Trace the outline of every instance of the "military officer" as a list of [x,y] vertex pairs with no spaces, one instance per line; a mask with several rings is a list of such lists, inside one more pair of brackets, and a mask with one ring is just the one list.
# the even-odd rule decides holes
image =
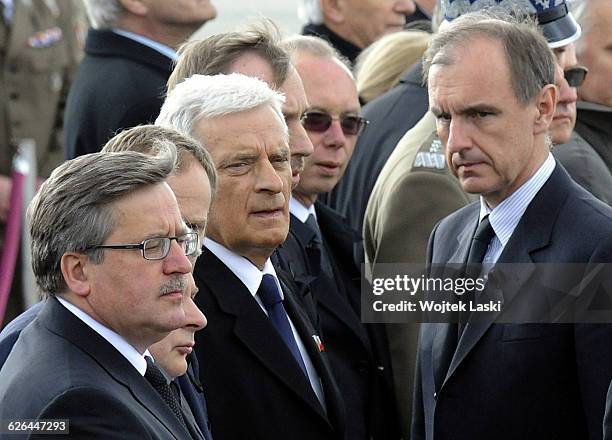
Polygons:
[[19,139],[30,138],[35,141],[39,176],[46,177],[63,158],[62,148],[58,141],[62,138],[60,134],[62,111],[71,75],[80,59],[81,49],[79,38],[86,28],[84,12],[78,0],[0,0],[0,100],[2,104],[0,120],[0,251],[2,244],[11,188],[11,165]]

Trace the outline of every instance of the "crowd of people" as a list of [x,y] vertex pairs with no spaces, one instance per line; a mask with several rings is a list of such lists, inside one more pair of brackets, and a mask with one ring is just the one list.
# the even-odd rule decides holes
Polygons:
[[[49,0],[41,1],[1,0],[0,5],[0,81],[3,85],[0,162],[0,254],[11,205],[11,165],[22,139],[34,139],[40,187],[27,209],[26,226],[31,242],[32,271],[42,300],[24,311],[20,264],[16,265],[4,327],[0,334],[0,438],[234,439],[359,440],[457,439],[612,440],[612,303],[605,284],[594,287],[612,260],[612,7],[610,0],[302,0],[300,10],[307,21],[300,35],[284,35],[273,21],[262,18],[200,40],[191,36],[218,13],[210,0]],[[547,312],[547,319],[505,322],[496,315],[463,314],[450,321],[363,322],[362,297],[373,277],[389,264],[421,263],[430,277],[482,278],[485,283],[477,303],[494,299],[531,317],[534,294]],[[572,302],[596,297],[597,320],[559,318],[556,300],[560,291],[574,286]],[[545,280],[537,267],[583,266],[583,272],[557,270]],[[508,276],[502,267],[521,267]]]

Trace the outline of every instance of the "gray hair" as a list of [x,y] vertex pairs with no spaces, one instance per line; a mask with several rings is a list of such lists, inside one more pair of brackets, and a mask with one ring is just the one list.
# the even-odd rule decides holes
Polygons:
[[230,67],[235,60],[244,54],[251,53],[258,55],[271,66],[274,77],[274,87],[279,88],[286,80],[290,65],[289,56],[280,46],[281,34],[275,23],[269,19],[262,19],[251,23],[239,31],[222,33],[211,36],[203,40],[196,40],[188,42],[182,45],[178,52],[179,56],[177,63],[167,82],[167,88],[170,92],[178,83],[196,74],[208,75],[225,74],[231,73]]
[[85,5],[88,18],[91,24],[94,29],[109,29],[117,26],[120,16],[124,13],[125,9],[124,8],[119,0],[84,0]]
[[515,18],[501,11],[488,10],[465,14],[454,20],[444,27],[430,40],[430,44],[423,57],[423,79],[426,83],[431,65],[450,65],[460,61],[455,58],[455,48],[460,47],[465,47],[476,39],[483,38],[499,42],[504,50],[510,74],[511,84],[518,102],[524,105],[531,101],[546,84],[554,84],[554,79],[556,63],[555,58],[545,39],[539,30],[534,18]]
[[351,77],[353,77],[351,64],[349,60],[338,52],[327,40],[315,36],[293,35],[284,39],[281,45],[293,58],[298,52],[304,52],[316,57],[336,59],[347,68]]
[[196,140],[190,136],[181,133],[171,128],[157,126],[155,125],[141,125],[120,132],[107,142],[101,151],[106,152],[135,151],[147,154],[156,154],[160,148],[160,143],[170,143],[176,148],[178,156],[178,160],[175,172],[179,173],[185,168],[185,164],[192,156],[202,166],[208,177],[212,193],[214,194],[216,188],[217,174],[211,157],[207,150]]
[[104,243],[114,227],[113,203],[138,189],[163,182],[176,166],[176,151],[171,145],[162,144],[156,156],[145,155],[137,152],[101,153],[88,154],[65,162],[53,171],[51,175],[43,184],[29,206],[27,215],[31,240],[32,267],[37,283],[44,295],[54,295],[65,292],[67,287],[61,271],[61,260],[64,254],[70,252],[87,253],[94,264],[102,264],[104,257],[103,250],[91,250],[90,247]]
[[211,76],[195,75],[178,84],[168,95],[161,109],[155,124],[160,126],[173,128],[194,137],[194,125],[201,118],[213,118],[245,111],[268,105],[278,117],[282,123],[285,138],[288,140],[288,130],[281,109],[285,99],[284,95],[271,89],[266,83],[256,78],[235,73],[227,75],[222,74]]
[[321,24],[324,22],[324,18],[320,2],[320,0],[300,0],[298,7],[298,16],[302,22],[308,22],[314,24]]

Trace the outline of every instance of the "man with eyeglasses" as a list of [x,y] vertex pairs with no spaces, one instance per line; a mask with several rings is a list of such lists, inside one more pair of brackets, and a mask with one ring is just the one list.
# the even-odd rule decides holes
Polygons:
[[[210,157],[199,143],[173,130],[150,125],[143,125],[122,132],[112,138],[103,148],[104,152],[136,151],[147,154],[153,154],[157,143],[161,141],[170,142],[176,147],[179,160],[177,167],[167,180],[174,193],[184,220],[191,230],[196,231],[200,240],[203,240],[211,197],[216,183],[216,173]],[[206,440],[211,438],[205,400],[199,380],[199,370],[196,358],[186,352],[193,352],[193,334],[206,326],[206,318],[193,301],[198,289],[190,279],[191,300],[185,300],[186,325],[173,331],[165,338],[149,347],[155,361],[170,379],[174,379],[179,388],[177,392],[187,421],[194,420]],[[35,318],[44,306],[45,301],[41,301],[23,313],[8,325],[0,334],[0,369],[6,360],[22,330]],[[197,250],[188,249],[193,264],[200,252],[198,243]],[[194,244],[192,239],[187,245],[193,248]],[[151,245],[150,241],[147,245],[149,255]]]
[[393,401],[390,392],[390,374],[386,341],[381,329],[360,324],[359,307],[359,271],[356,264],[354,251],[361,246],[358,235],[339,214],[317,200],[319,196],[331,190],[342,176],[351,155],[358,136],[368,123],[360,115],[360,106],[353,76],[334,49],[325,41],[316,37],[296,36],[287,39],[283,44],[291,55],[291,60],[303,81],[309,105],[301,121],[314,147],[314,153],[307,158],[298,186],[293,190],[289,208],[291,215],[291,232],[298,244],[297,248],[288,240],[278,252],[298,278],[314,278],[310,284],[335,376],[342,392],[347,413],[351,415],[351,423],[347,425],[347,439],[398,439],[395,412],[386,406]]
[[159,378],[160,370],[152,361],[147,348],[186,323],[186,302],[192,300],[188,293],[192,266],[188,257],[197,253],[200,238],[184,224],[175,196],[166,181],[176,166],[177,154],[173,144],[161,142],[157,155],[149,156],[136,152],[96,153],[65,162],[52,173],[32,202],[28,214],[32,245],[33,269],[39,287],[49,297],[36,319],[24,329],[0,372],[0,419],[66,419],[65,427],[71,436],[81,438],[181,438],[205,438],[197,431],[193,431],[172,399],[155,388],[151,376]]

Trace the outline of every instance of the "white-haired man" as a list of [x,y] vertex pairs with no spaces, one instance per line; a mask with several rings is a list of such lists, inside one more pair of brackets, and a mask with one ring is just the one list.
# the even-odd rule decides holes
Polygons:
[[406,22],[406,16],[414,13],[416,9],[415,2],[410,0],[302,0],[300,7],[300,14],[309,21],[302,30],[303,35],[314,35],[328,40],[339,52],[353,63],[360,52],[380,37],[386,34],[402,30]]
[[343,412],[339,394],[325,357],[323,345],[311,322],[314,318],[313,310],[307,310],[300,305],[292,284],[270,261],[270,255],[286,238],[289,226],[288,202],[291,189],[291,175],[288,131],[281,112],[283,97],[258,79],[238,74],[210,76],[195,75],[175,86],[166,99],[156,123],[163,126],[169,126],[196,137],[210,152],[218,173],[217,191],[211,209],[203,253],[196,265],[194,276],[199,289],[198,304],[207,314],[210,324],[205,334],[196,334],[196,343],[215,439],[257,438],[274,439],[343,439]]
[[97,151],[119,130],[155,120],[163,101],[166,81],[169,77],[176,54],[175,50],[206,22],[216,16],[216,10],[209,0],[183,0],[171,2],[164,0],[133,1],[129,0],[86,0],[85,4],[92,27],[88,32],[85,44],[85,54],[69,93],[64,123],[66,157],[70,158]]

